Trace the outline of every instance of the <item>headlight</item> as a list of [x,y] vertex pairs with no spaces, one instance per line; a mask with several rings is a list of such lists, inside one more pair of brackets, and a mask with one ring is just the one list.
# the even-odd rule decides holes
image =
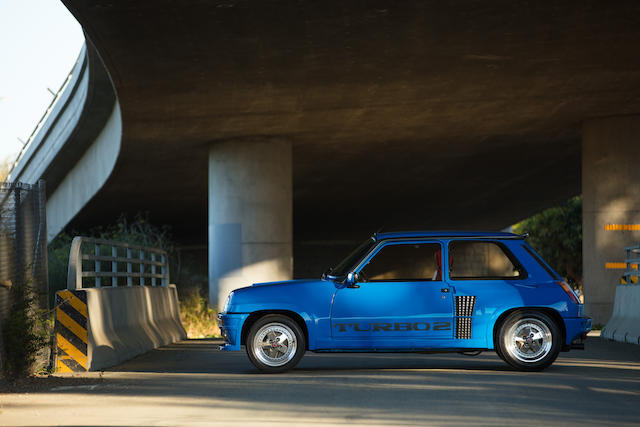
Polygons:
[[234,292],[230,292],[225,302],[223,307],[222,312],[227,312],[229,307],[230,303],[233,293]]

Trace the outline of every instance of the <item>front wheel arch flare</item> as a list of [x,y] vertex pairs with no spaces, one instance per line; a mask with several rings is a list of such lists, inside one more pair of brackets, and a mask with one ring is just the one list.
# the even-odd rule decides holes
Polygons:
[[495,350],[499,331],[502,324],[509,315],[515,311],[522,310],[527,310],[543,312],[545,314],[551,317],[561,331],[561,345],[564,346],[566,341],[566,333],[565,324],[561,316],[556,310],[546,307],[517,307],[504,311],[499,317],[494,324],[493,331],[493,345]]
[[246,345],[246,341],[250,328],[257,320],[266,315],[277,314],[287,316],[296,322],[301,329],[305,337],[305,350],[308,350],[309,346],[309,336],[306,322],[304,320],[299,314],[288,310],[262,310],[260,311],[252,312],[243,324],[241,334],[241,345]]

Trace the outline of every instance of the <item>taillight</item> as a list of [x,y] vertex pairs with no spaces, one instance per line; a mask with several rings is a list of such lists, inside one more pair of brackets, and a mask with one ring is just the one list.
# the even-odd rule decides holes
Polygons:
[[580,302],[578,298],[571,287],[564,281],[555,282],[560,285],[570,298],[575,304],[580,304]]

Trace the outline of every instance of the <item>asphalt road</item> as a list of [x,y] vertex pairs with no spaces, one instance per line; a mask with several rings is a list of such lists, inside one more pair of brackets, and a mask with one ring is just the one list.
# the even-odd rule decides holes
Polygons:
[[640,425],[640,346],[609,342],[596,338],[588,338],[587,350],[563,353],[552,367],[540,373],[523,373],[512,370],[491,351],[475,357],[453,354],[420,355],[416,354],[307,354],[295,370],[285,374],[261,375],[252,366],[244,353],[218,352],[216,340],[190,340],[155,350],[103,373],[85,373],[82,380],[68,377],[57,380],[52,388],[45,385],[37,392],[0,394],[0,425],[255,425],[266,426],[359,424],[367,425]]

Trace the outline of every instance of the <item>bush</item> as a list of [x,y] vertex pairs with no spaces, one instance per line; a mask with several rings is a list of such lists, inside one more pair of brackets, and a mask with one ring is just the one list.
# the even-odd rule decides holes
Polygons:
[[528,242],[548,263],[574,287],[582,291],[582,196],[578,196],[568,200],[564,205],[548,209],[516,224],[513,228],[515,233],[529,233]]
[[30,282],[21,285],[15,283],[11,289],[11,305],[8,317],[2,328],[2,333],[5,357],[3,366],[4,374],[9,378],[15,379],[28,376],[32,371],[38,354],[47,347],[49,340],[49,326],[46,319],[48,312],[38,309],[38,296]]
[[72,238],[69,234],[61,233],[49,243],[47,248],[48,264],[49,301],[49,307],[53,306],[55,302],[55,293],[66,288],[68,261]]
[[207,299],[201,296],[201,292],[199,288],[189,288],[180,293],[180,305],[181,319],[189,338],[199,338],[220,337],[220,332],[218,325],[216,310],[210,308]]

